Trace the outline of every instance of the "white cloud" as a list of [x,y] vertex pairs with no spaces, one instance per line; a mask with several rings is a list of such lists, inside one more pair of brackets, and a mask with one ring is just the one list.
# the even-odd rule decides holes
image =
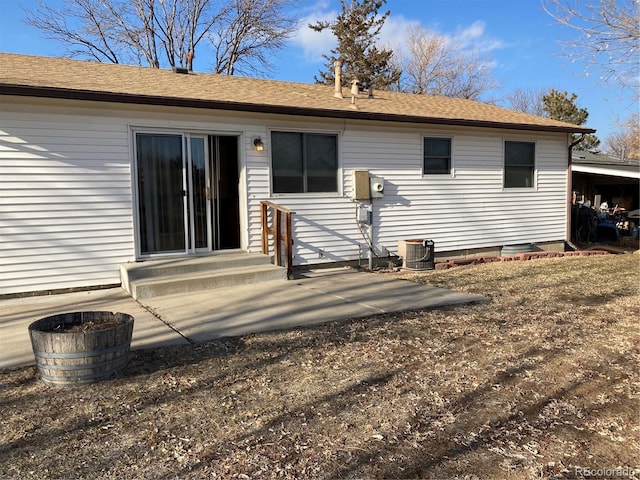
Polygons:
[[303,10],[299,28],[295,35],[291,38],[291,42],[296,46],[303,50],[304,60],[310,63],[323,62],[322,54],[328,54],[338,43],[330,30],[324,30],[321,32],[317,32],[311,29],[308,25],[317,23],[319,21],[326,21],[330,22],[336,19],[339,12],[330,8],[330,4],[327,0],[322,0]]
[[[396,15],[392,13],[385,22],[380,34],[380,45],[392,49],[397,53],[402,53],[407,42],[407,32],[409,27],[421,27],[428,31],[445,37],[452,43],[464,51],[473,51],[478,53],[485,54],[504,47],[504,41],[487,35],[485,22],[478,20],[467,26],[462,26],[452,33],[440,32],[421,24],[419,20],[408,19],[402,15]],[[299,29],[290,41],[303,51],[304,60],[310,63],[323,62],[322,55],[327,54],[338,44],[330,30],[315,32],[307,26],[320,21],[333,22],[339,13],[328,0],[319,0],[303,10]]]
[[408,29],[411,27],[417,27],[422,26],[418,20],[410,20],[401,15],[395,15],[391,14],[387,19],[384,24],[380,34],[381,44],[387,48],[391,48],[395,52],[399,54],[403,52],[407,43],[407,39]]
[[488,53],[492,51],[503,47],[505,43],[500,40],[495,38],[491,38],[486,35],[486,23],[482,21],[478,20],[465,28],[460,28],[452,35],[447,35],[451,42],[459,46],[460,49],[476,51],[482,53]]

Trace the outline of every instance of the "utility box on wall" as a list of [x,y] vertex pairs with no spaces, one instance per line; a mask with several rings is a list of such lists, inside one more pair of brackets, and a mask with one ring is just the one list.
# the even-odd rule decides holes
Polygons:
[[370,176],[370,192],[371,198],[380,198],[384,197],[384,178],[380,177]]
[[352,198],[355,200],[370,200],[370,189],[369,172],[366,170],[353,170],[353,187]]

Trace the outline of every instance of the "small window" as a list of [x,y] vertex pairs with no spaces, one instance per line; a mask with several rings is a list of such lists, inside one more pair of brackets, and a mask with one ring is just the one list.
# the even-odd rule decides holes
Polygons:
[[337,192],[337,173],[338,169],[337,140],[337,135],[312,134],[291,132],[275,132],[271,133],[272,157],[272,170],[273,192],[280,193]]
[[529,142],[505,141],[505,148],[504,175],[504,188],[532,188],[534,184],[535,156],[535,143]]
[[424,161],[423,170],[424,174],[450,174],[451,170],[451,138],[440,138],[424,137]]

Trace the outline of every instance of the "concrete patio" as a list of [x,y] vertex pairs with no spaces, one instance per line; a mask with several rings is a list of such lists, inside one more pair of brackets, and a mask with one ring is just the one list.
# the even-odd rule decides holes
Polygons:
[[257,284],[229,287],[205,291],[156,297],[136,301],[120,288],[55,295],[0,300],[0,368],[16,367],[35,363],[28,333],[29,323],[44,317],[65,312],[102,310],[129,313],[135,320],[132,344],[133,349],[152,348],[175,344],[185,344],[203,342],[225,336],[236,336],[265,331],[300,327],[381,313],[432,308],[488,300],[483,297],[422,285],[388,276],[342,268],[318,270],[301,273],[292,281],[276,280]]

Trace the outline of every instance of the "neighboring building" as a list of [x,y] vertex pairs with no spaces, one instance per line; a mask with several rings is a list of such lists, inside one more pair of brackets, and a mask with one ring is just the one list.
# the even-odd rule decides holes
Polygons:
[[[594,151],[575,149],[572,153],[572,189],[578,201],[583,200],[598,208],[600,204],[606,202],[611,209],[617,206],[630,211],[640,208],[640,160],[622,159]],[[599,204],[594,204],[595,200],[599,200]]]
[[[370,230],[377,255],[396,254],[400,239],[433,238],[437,254],[441,257],[499,251],[501,246],[534,242],[547,249],[564,248],[569,210],[568,147],[572,133],[593,133],[590,129],[467,100],[376,91],[371,99],[367,96],[336,98],[333,87],[195,73],[181,74],[166,70],[0,53],[0,294],[119,284],[119,264],[163,256],[207,255],[226,248],[257,252],[261,249],[260,200],[270,200],[294,211],[294,263],[298,265],[365,259]],[[364,170],[383,180],[383,196],[370,202],[353,200],[353,172]],[[356,207],[372,204],[372,229],[357,222]]]

